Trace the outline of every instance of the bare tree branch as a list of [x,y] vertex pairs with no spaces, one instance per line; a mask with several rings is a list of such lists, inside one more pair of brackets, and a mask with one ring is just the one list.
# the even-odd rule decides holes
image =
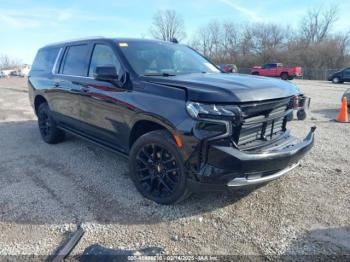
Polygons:
[[184,29],[184,22],[182,18],[177,14],[175,10],[162,10],[164,11],[159,11],[154,15],[152,25],[150,29],[151,34],[154,38],[166,41],[170,41],[175,38],[179,41],[183,40],[186,36]]
[[337,6],[330,6],[329,8],[322,10],[321,8],[309,10],[306,15],[302,20],[301,29],[301,34],[307,43],[317,43],[323,40],[329,34],[331,29],[334,24],[338,19],[338,15],[339,11]]
[[22,63],[23,62],[19,59],[12,57],[9,56],[4,54],[1,54],[0,57],[0,68],[1,70],[6,69],[14,69],[19,67]]

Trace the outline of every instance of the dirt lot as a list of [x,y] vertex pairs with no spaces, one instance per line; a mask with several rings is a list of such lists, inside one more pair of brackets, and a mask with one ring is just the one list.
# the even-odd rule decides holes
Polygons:
[[263,187],[194,196],[177,206],[159,206],[141,197],[136,190],[128,176],[127,161],[102,149],[69,135],[65,142],[57,145],[47,145],[41,141],[34,116],[28,100],[24,79],[0,79],[0,255],[48,255],[53,253],[67,236],[80,224],[86,232],[72,254],[79,254],[93,244],[118,250],[136,250],[149,247],[159,247],[164,254],[189,255],[199,254],[234,255],[278,255],[350,254],[350,124],[333,123],[339,108],[341,95],[350,85],[339,85],[318,81],[293,81],[308,95],[312,97],[312,109],[306,121],[294,121],[289,125],[296,136],[304,137],[310,126],[317,125],[315,148],[303,159],[301,167],[286,176]]

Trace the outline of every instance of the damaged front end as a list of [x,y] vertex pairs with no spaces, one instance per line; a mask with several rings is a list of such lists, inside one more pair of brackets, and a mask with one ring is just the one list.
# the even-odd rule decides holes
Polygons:
[[189,187],[194,191],[220,190],[230,187],[234,187],[264,183],[282,176],[298,166],[299,161],[311,148],[313,144],[315,127],[311,128],[309,134],[302,140],[292,137],[286,127],[290,114],[292,114],[294,101],[292,96],[287,98],[277,99],[267,101],[250,103],[241,103],[237,105],[205,105],[197,103],[188,103],[187,108],[190,115],[196,120],[191,135],[196,138],[196,142],[192,141],[192,151],[187,161],[187,166],[191,173],[188,180]]

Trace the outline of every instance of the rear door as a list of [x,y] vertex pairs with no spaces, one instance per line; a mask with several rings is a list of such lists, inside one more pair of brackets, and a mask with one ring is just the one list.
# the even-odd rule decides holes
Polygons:
[[55,85],[56,95],[54,101],[53,100],[54,109],[57,113],[57,117],[67,128],[71,127],[79,130],[80,110],[80,97],[84,91],[84,82],[87,78],[89,57],[88,57],[91,45],[87,43],[69,45],[65,47],[65,50],[61,60],[60,66],[56,69],[54,87]]
[[81,118],[84,123],[84,130],[88,132],[90,136],[96,138],[99,142],[106,143],[110,146],[114,147],[121,151],[126,152],[128,143],[128,135],[129,131],[125,120],[129,113],[128,104],[122,101],[127,101],[131,91],[123,88],[117,81],[111,82],[95,80],[93,76],[96,66],[111,65],[115,67],[120,78],[123,72],[121,65],[115,46],[108,42],[94,42],[91,57],[86,84],[87,89],[84,93],[81,99]]
[[63,47],[46,47],[48,48],[43,48],[39,50],[34,60],[28,79],[29,84],[32,88],[29,89],[31,102],[34,103],[34,97],[33,88],[43,95],[44,95],[48,102],[51,109],[55,109],[55,104],[53,103],[56,93],[54,89],[55,78],[52,74],[52,71],[55,66],[55,63],[58,59],[62,51]]

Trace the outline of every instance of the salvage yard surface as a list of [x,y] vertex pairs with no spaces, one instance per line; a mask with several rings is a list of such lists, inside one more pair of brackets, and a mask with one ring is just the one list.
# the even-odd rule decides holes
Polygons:
[[80,224],[86,232],[71,255],[79,255],[94,244],[116,250],[137,250],[150,247],[160,248],[162,254],[181,255],[294,255],[336,254],[350,255],[350,124],[342,124],[333,121],[339,110],[341,96],[350,84],[335,85],[328,82],[293,80],[307,96],[312,97],[311,108],[306,121],[293,121],[288,125],[293,133],[300,138],[304,137],[311,126],[317,125],[315,147],[301,162],[301,166],[286,176],[261,187],[241,189],[234,191],[196,195],[176,206],[160,206],[141,197],[128,177],[128,164],[126,160],[80,139],[68,135],[65,142],[55,145],[49,145],[42,142],[37,127],[36,118],[29,104],[25,78],[0,79],[0,255],[51,255]]

